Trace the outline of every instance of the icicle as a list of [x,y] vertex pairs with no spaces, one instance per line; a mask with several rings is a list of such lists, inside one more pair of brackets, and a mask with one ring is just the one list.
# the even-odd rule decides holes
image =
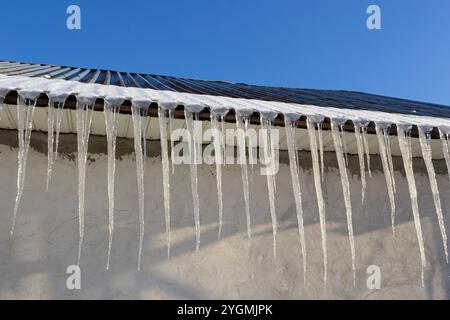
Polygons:
[[236,112],[236,122],[238,130],[238,143],[239,157],[239,161],[241,168],[241,173],[243,186],[245,206],[245,210],[247,227],[247,233],[248,239],[251,239],[251,223],[250,208],[249,191],[249,187],[248,168],[246,156],[246,138],[245,132],[246,134],[245,124],[246,118],[241,116]]
[[446,261],[448,264],[448,259],[447,238],[445,226],[440,199],[440,195],[436,178],[435,170],[433,165],[432,158],[432,154],[430,144],[430,140],[429,136],[425,136],[425,134],[419,127],[419,139],[422,151],[423,158],[424,160],[429,178],[430,184],[432,190],[433,198],[439,225],[441,234]]
[[[149,124],[149,123],[146,125],[141,125],[142,131],[142,138],[143,156],[143,165],[145,169],[145,165],[147,156],[147,131]],[[145,118],[142,119],[146,119],[147,115],[148,109],[142,110],[141,108],[141,116]]]
[[319,145],[320,161],[321,173],[322,179],[322,183],[324,180],[324,153],[323,136],[322,123],[318,123],[318,139]]
[[348,165],[348,160],[347,147],[345,141],[345,134],[344,130],[341,130],[339,133],[341,137],[342,144],[342,148],[345,159],[345,164]]
[[19,150],[18,151],[18,161],[17,184],[17,192],[13,214],[13,219],[10,234],[11,238],[13,236],[18,208],[23,194],[25,177],[27,158],[30,144],[33,116],[35,108],[35,102],[33,103],[29,100],[25,101],[19,96],[17,107],[17,115],[18,137]]
[[386,154],[388,161],[391,178],[393,189],[394,195],[396,192],[396,187],[394,173],[393,163],[391,150],[389,134],[389,130],[387,129],[383,130],[383,132],[385,140],[386,150]]
[[285,117],[285,128],[288,148],[291,177],[294,196],[296,207],[297,218],[299,234],[303,263],[303,276],[304,284],[306,281],[306,247],[304,227],[303,212],[302,203],[301,188],[299,180],[297,161],[297,150],[295,141],[296,133],[296,126],[294,122]]
[[84,238],[84,223],[85,201],[85,187],[86,171],[87,157],[89,138],[93,112],[93,108],[91,108],[87,105],[78,103],[76,113],[77,135],[77,145],[78,153],[77,151],[78,173],[78,196],[79,204],[78,208],[79,214],[79,238],[78,263],[79,266],[80,264],[82,243]]
[[[277,247],[276,243],[277,231],[278,227],[276,214],[275,203],[275,183],[274,181],[275,177],[275,173],[266,172],[267,185],[269,198],[269,204],[271,217],[272,221],[273,237],[273,250],[274,260],[277,256]],[[274,146],[272,138],[272,122],[268,119],[264,119],[261,115],[261,129],[263,130],[264,138],[263,144],[264,154],[265,159],[269,161],[273,164],[275,160],[274,157],[274,153],[275,151],[273,147]]]
[[357,125],[354,126],[355,137],[357,145],[358,156],[360,169],[361,182],[362,192],[361,190],[361,195],[362,203],[364,203],[365,193],[366,187],[365,166],[364,158],[363,141],[361,133],[361,128]]
[[317,200],[319,212],[319,217],[321,233],[322,249],[323,253],[324,273],[324,283],[326,288],[327,282],[327,247],[326,226],[325,205],[323,197],[321,181],[320,172],[317,143],[316,134],[314,123],[311,119],[307,118],[307,128],[309,137],[311,154],[313,167],[314,179]]
[[449,149],[448,140],[448,136],[446,135],[441,134],[441,139],[443,152],[445,160],[449,178],[450,181],[450,160]]
[[58,103],[56,111],[56,128],[55,143],[55,147],[54,160],[55,162],[58,158],[59,138],[63,112],[64,109],[63,108],[64,104],[62,103]]
[[392,180],[390,167],[388,162],[388,158],[386,152],[386,147],[384,135],[382,128],[381,130],[377,124],[375,127],[379,146],[379,150],[381,159],[387,187],[391,210],[391,222],[392,230],[395,237],[395,198]]
[[164,201],[165,220],[166,228],[167,253],[168,259],[170,256],[171,241],[170,218],[170,171],[169,167],[168,144],[168,138],[167,134],[168,126],[168,118],[165,110],[159,107],[158,112],[159,117],[160,139],[161,146],[162,166],[163,179]]
[[48,148],[47,152],[48,154],[47,169],[46,190],[48,190],[50,181],[52,176],[52,169],[54,161],[54,134],[55,116],[56,110],[57,110],[54,105],[50,102],[49,101],[48,112],[48,117],[47,122],[48,128],[47,132],[48,138]]
[[[348,176],[346,163],[344,157],[342,136],[339,131],[339,128],[333,123],[331,123],[332,134],[340,173],[342,188],[343,189],[344,201],[346,209],[347,223],[349,240],[350,244],[352,262],[353,278],[353,282],[356,286],[356,279],[355,256],[355,248],[353,230],[351,198]],[[341,126],[341,132],[343,129]]]
[[173,130],[174,114],[174,110],[170,110],[168,111],[169,119],[169,134],[171,150],[171,160],[172,170],[172,174],[174,174],[175,168],[174,156],[175,156],[173,151],[175,142],[172,136]]
[[[194,128],[194,114],[185,109],[185,116],[186,126],[188,130],[190,138],[189,144],[190,150],[190,162],[191,184],[191,188],[193,200],[194,216],[195,223],[196,243],[196,252],[199,252],[201,231],[200,226],[199,196],[198,191],[198,185],[197,162],[197,151],[198,143]],[[195,115],[196,119],[198,116],[196,113]]]
[[137,178],[138,192],[139,212],[140,234],[139,238],[138,261],[138,271],[140,271],[141,265],[141,260],[143,244],[144,235],[145,231],[144,208],[144,197],[145,193],[144,186],[144,161],[142,141],[143,141],[142,136],[143,131],[142,128],[142,111],[139,107],[132,105],[131,109],[133,122],[134,143],[136,159],[136,168]]
[[107,258],[107,262],[106,269],[109,270],[112,244],[114,228],[114,202],[115,180],[116,154],[116,143],[118,127],[118,116],[120,107],[112,105],[105,104],[104,109],[104,114],[106,131],[107,141],[108,165],[108,207],[109,229],[109,236]]
[[412,162],[412,155],[410,141],[411,138],[406,136],[405,132],[402,128],[398,128],[398,132],[397,133],[399,145],[401,151],[409,189],[412,209],[416,231],[419,245],[420,254],[422,270],[421,271],[421,278],[422,288],[424,285],[424,273],[426,265],[426,259],[424,246],[424,242],[422,233],[420,217],[418,203],[416,186],[414,176]]
[[367,166],[369,177],[372,177],[372,174],[370,166],[370,155],[369,144],[367,138],[367,128],[363,128],[362,132],[363,144],[366,156],[367,164]]
[[213,138],[215,159],[216,173],[216,180],[218,201],[219,217],[218,239],[220,240],[221,238],[223,223],[223,206],[222,183],[222,175],[223,153],[224,155],[222,140],[223,134],[219,128],[219,122],[218,124],[219,116],[215,113],[211,111],[211,128],[213,131]]

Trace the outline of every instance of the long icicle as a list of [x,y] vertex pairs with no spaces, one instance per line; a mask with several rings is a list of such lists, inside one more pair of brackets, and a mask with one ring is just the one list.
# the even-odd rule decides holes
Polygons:
[[322,183],[324,180],[324,153],[323,136],[322,123],[318,123],[318,140],[319,144],[320,162],[321,171]]
[[441,234],[446,261],[448,264],[448,260],[447,237],[440,198],[438,186],[436,179],[436,175],[432,160],[432,155],[429,138],[425,134],[421,128],[419,128],[419,139],[422,151],[423,158],[425,163],[433,196],[434,203],[435,207]]
[[395,198],[390,168],[386,151],[386,143],[384,134],[382,129],[377,125],[375,127],[379,146],[379,150],[381,159],[387,187],[389,200],[390,200],[391,216],[391,223],[393,235],[395,236],[395,209],[396,211],[395,202]]
[[394,172],[393,161],[392,157],[390,140],[389,135],[389,129],[386,129],[382,131],[385,139],[386,153],[386,154],[388,161],[391,178],[391,180],[393,188],[394,196],[396,192],[396,189],[395,179]]
[[407,179],[409,190],[414,221],[419,246],[421,262],[421,279],[422,287],[424,287],[424,273],[426,266],[426,260],[423,237],[420,218],[417,195],[417,191],[414,176],[413,168],[412,164],[411,139],[405,132],[403,128],[398,128],[397,136],[401,152]]
[[327,246],[326,227],[326,223],[325,206],[322,189],[320,171],[318,152],[316,134],[314,123],[310,118],[307,118],[307,128],[309,137],[311,154],[313,167],[314,180],[317,200],[319,212],[319,217],[321,233],[322,249],[323,253],[324,275],[324,282],[325,288],[327,285],[327,266],[328,262],[327,255]]
[[366,186],[365,166],[364,155],[363,145],[363,141],[361,133],[361,128],[357,125],[354,126],[355,137],[357,145],[358,156],[360,169],[361,183],[361,197],[362,203],[364,203]]
[[301,249],[303,264],[303,278],[304,284],[306,281],[306,270],[307,266],[306,261],[306,247],[304,225],[302,202],[301,187],[299,180],[299,175],[297,163],[297,156],[296,139],[295,141],[296,133],[296,127],[295,122],[291,121],[289,118],[285,117],[285,128],[288,148],[291,177],[297,216],[298,227]]
[[159,106],[158,113],[159,117],[160,139],[161,148],[162,164],[163,182],[164,204],[166,231],[167,253],[167,257],[170,258],[171,239],[170,216],[170,172],[168,150],[168,137],[167,132],[169,127],[168,124],[169,118],[167,115],[167,111],[160,107]]
[[49,102],[48,111],[47,126],[48,124],[47,133],[48,137],[47,146],[48,146],[47,153],[47,173],[46,186],[46,190],[48,190],[50,181],[52,176],[52,171],[54,160],[54,138],[55,120],[55,116],[56,110],[57,110],[53,104],[54,103]]
[[55,161],[58,159],[59,141],[61,126],[63,113],[64,109],[63,110],[64,104],[60,102],[57,104],[56,115],[56,124],[55,143],[55,147],[54,159]]
[[143,246],[143,242],[145,231],[145,220],[144,197],[145,193],[144,184],[144,159],[142,143],[143,139],[142,120],[142,109],[134,105],[133,104],[131,108],[132,114],[133,124],[134,142],[136,161],[136,168],[138,191],[139,215],[139,220],[140,228],[139,237],[138,260],[138,272],[141,268],[141,259]]
[[443,152],[446,164],[448,175],[450,181],[450,159],[449,150],[448,139],[448,135],[444,134],[441,133],[441,139]]
[[25,175],[28,152],[30,144],[33,116],[35,108],[35,101],[34,103],[29,100],[26,101],[21,97],[19,95],[17,107],[18,141],[19,146],[18,155],[17,187],[17,194],[15,200],[13,215],[13,219],[10,234],[11,238],[13,236],[15,227],[17,214],[24,188]]
[[[278,225],[276,213],[275,202],[275,173],[271,172],[266,172],[265,174],[266,176],[269,200],[269,205],[272,223],[273,239],[273,252],[274,258],[276,261],[277,253],[277,241],[276,243],[277,235]],[[270,119],[266,119],[261,116],[261,128],[263,131],[264,136],[263,145],[264,153],[264,157],[266,161],[270,161],[270,164],[274,164],[274,153],[272,137],[272,122]]]
[[108,207],[109,229],[108,247],[107,256],[107,260],[106,269],[109,270],[114,227],[114,209],[115,205],[114,201],[115,181],[116,155],[116,145],[118,126],[118,115],[120,107],[115,105],[105,104],[104,109],[104,114],[106,131],[107,141],[108,167]]
[[213,139],[215,159],[216,175],[216,181],[218,201],[219,218],[218,239],[219,241],[221,238],[223,223],[223,205],[222,182],[222,176],[223,154],[223,147],[222,135],[224,134],[219,128],[219,115],[211,111],[211,128],[213,132]]
[[168,114],[168,120],[169,126],[168,124],[169,131],[170,145],[171,149],[170,147],[171,153],[170,151],[171,158],[172,174],[174,174],[175,168],[175,163],[174,158],[175,156],[173,150],[174,150],[175,142],[172,136],[174,123],[174,110],[169,109]]
[[241,116],[236,112],[236,121],[238,132],[238,139],[239,161],[241,168],[241,173],[243,186],[245,207],[246,220],[247,228],[247,233],[248,239],[251,239],[251,219],[250,210],[249,189],[249,185],[248,168],[246,154],[246,131],[245,124],[246,118]]
[[84,227],[85,205],[85,187],[86,171],[87,157],[89,138],[93,112],[93,108],[90,108],[89,105],[77,103],[76,117],[77,131],[77,142],[78,182],[78,195],[79,227],[79,242],[77,264],[80,265],[81,256],[81,252],[84,236]]
[[363,128],[362,133],[362,137],[365,154],[366,154],[367,166],[368,173],[370,178],[372,177],[372,175],[370,163],[370,154],[369,145],[367,137],[367,128]]
[[346,163],[344,155],[343,146],[342,136],[337,125],[333,123],[331,123],[332,134],[340,173],[342,188],[343,189],[344,201],[346,209],[347,223],[351,254],[352,262],[353,279],[354,287],[356,284],[356,278],[355,255],[355,249],[353,229],[352,214],[351,197]]
[[[185,109],[185,116],[186,126],[188,130],[189,134],[189,144],[190,162],[191,184],[191,188],[193,201],[194,217],[195,223],[196,245],[196,253],[198,253],[200,246],[200,238],[201,234],[200,219],[199,200],[198,187],[197,159],[197,151],[198,143],[197,138],[195,133],[194,114]],[[197,118],[199,114],[195,114],[195,118]]]

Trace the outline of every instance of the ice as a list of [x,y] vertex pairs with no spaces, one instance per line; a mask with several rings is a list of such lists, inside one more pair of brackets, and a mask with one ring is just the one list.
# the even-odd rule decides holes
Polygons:
[[108,168],[108,176],[107,180],[108,184],[108,203],[109,233],[108,245],[107,260],[106,269],[109,270],[112,244],[114,228],[114,208],[115,202],[114,198],[115,184],[116,153],[116,145],[118,125],[118,116],[120,107],[115,105],[105,104],[104,108],[105,128],[106,126],[107,146]]
[[58,106],[56,112],[56,125],[55,144],[55,148],[54,159],[55,161],[58,159],[59,141],[61,125],[62,121],[62,117],[64,109],[63,108],[64,104],[62,103],[58,103]]
[[321,173],[322,179],[322,183],[324,180],[324,153],[323,136],[322,123],[318,123],[318,139],[319,145],[320,161]]
[[170,257],[171,240],[170,219],[170,172],[168,150],[168,134],[167,136],[169,118],[167,114],[167,111],[159,107],[158,112],[159,117],[160,139],[161,148],[162,164],[163,181],[164,203],[165,220],[166,228],[167,253],[167,257]]
[[[342,136],[337,125],[333,123],[331,123],[332,134],[340,173],[342,187],[343,191],[345,207],[346,207],[347,224],[350,246],[352,262],[353,280],[354,285],[356,285],[356,278],[355,255],[355,249],[353,229],[352,214],[351,197],[346,163],[344,155],[343,146]],[[341,127],[341,133],[343,130]]]
[[297,162],[297,156],[296,139],[295,141],[296,133],[296,127],[295,122],[293,122],[287,118],[285,118],[285,127],[287,142],[289,158],[290,170],[293,190],[295,202],[299,234],[303,264],[303,281],[306,282],[306,247],[304,227],[303,212],[302,203],[301,186],[299,180],[299,176]]
[[391,216],[391,222],[392,230],[395,237],[395,209],[396,211],[395,202],[395,198],[393,185],[390,166],[389,167],[388,157],[386,151],[386,141],[385,137],[384,130],[377,125],[376,126],[376,133],[379,147],[380,157],[381,159],[387,187],[389,200],[390,200]]
[[[201,234],[200,223],[199,197],[198,190],[198,184],[197,161],[197,148],[200,147],[198,140],[195,133],[194,126],[194,114],[185,109],[185,116],[186,126],[188,130],[189,134],[189,145],[190,163],[191,185],[192,196],[193,200],[194,216],[195,223],[196,245],[196,252],[198,252],[200,247],[200,238]],[[195,120],[197,120],[198,114],[195,114]]]
[[411,141],[410,137],[406,135],[405,130],[399,127],[397,131],[397,136],[399,145],[401,152],[409,190],[414,221],[419,246],[421,262],[421,278],[422,288],[424,285],[424,273],[426,266],[426,259],[420,218],[416,187],[413,170],[412,162]]
[[223,204],[222,181],[222,173],[223,157],[224,153],[223,149],[224,147],[222,138],[224,134],[219,127],[219,121],[220,115],[219,115],[211,111],[211,128],[213,131],[213,139],[215,159],[216,175],[216,180],[218,201],[219,219],[218,237],[219,241],[221,238],[223,223]]
[[35,103],[27,99],[26,101],[20,97],[16,108],[17,110],[18,143],[19,147],[18,154],[17,188],[17,194],[15,200],[13,215],[13,219],[10,234],[11,238],[13,236],[15,227],[17,214],[24,188],[25,176],[27,159],[30,143],[31,134],[33,122],[33,116],[35,108]]
[[363,144],[363,140],[361,132],[361,128],[357,125],[355,125],[354,128],[355,136],[357,147],[359,163],[360,168],[361,184],[361,197],[362,203],[364,203],[366,186],[365,166],[364,153]]
[[448,260],[447,237],[440,198],[440,196],[435,171],[432,160],[432,154],[430,144],[430,137],[425,135],[425,134],[419,127],[419,139],[422,151],[423,158],[425,163],[428,175],[433,196],[434,203],[435,207],[441,234],[446,261],[448,264]]
[[386,129],[382,131],[385,139],[386,150],[386,154],[388,161],[391,178],[391,180],[393,188],[394,196],[396,192],[396,187],[395,180],[393,162],[389,135],[389,131],[390,130]]
[[[278,225],[277,221],[275,205],[275,173],[270,172],[266,172],[267,185],[269,198],[269,204],[272,223],[273,237],[273,252],[274,258],[276,261],[277,253],[277,241],[276,243]],[[268,161],[273,164],[275,160],[274,157],[274,153],[275,153],[272,135],[272,121],[261,116],[261,128],[263,132],[264,137],[262,143],[262,147],[264,151],[264,158],[266,159],[266,163],[270,163]]]
[[143,110],[133,104],[131,108],[133,121],[134,143],[136,159],[136,169],[137,177],[138,195],[139,217],[140,230],[139,237],[138,262],[138,271],[140,271],[141,265],[141,259],[143,246],[143,242],[145,230],[144,199],[145,194],[144,185],[144,159],[142,142],[143,140],[143,135],[142,120]]
[[47,173],[46,186],[46,190],[48,190],[50,181],[52,176],[52,171],[54,160],[54,141],[55,119],[55,114],[57,109],[56,108],[51,102],[48,107],[48,111],[47,126],[48,124],[47,133],[47,139],[48,137],[47,146],[48,146],[47,153]]
[[449,152],[448,137],[447,135],[441,134],[441,140],[443,152],[446,164],[448,175],[450,181],[450,157]]
[[370,154],[369,145],[367,137],[367,128],[363,128],[362,133],[363,143],[364,149],[366,156],[367,164],[367,168],[369,176],[370,177],[372,177],[372,174],[370,166]]
[[169,128],[171,149],[171,160],[172,170],[172,174],[174,174],[175,165],[174,162],[174,151],[173,153],[175,143],[174,139],[172,137],[174,122],[174,112],[173,110],[169,110],[168,112],[169,118]]
[[81,252],[84,236],[84,226],[85,204],[85,188],[86,170],[88,147],[91,124],[93,112],[93,108],[85,104],[78,103],[76,113],[77,135],[77,143],[78,183],[78,197],[79,205],[78,203],[79,219],[79,233],[78,264],[80,266]]
[[309,118],[307,118],[307,128],[309,137],[311,154],[312,159],[314,179],[317,201],[319,212],[319,217],[321,233],[322,249],[323,253],[324,275],[324,283],[326,288],[327,282],[327,246],[326,227],[325,204],[323,197],[320,171],[319,160],[315,127],[314,122]]
[[238,143],[239,157],[239,161],[241,168],[241,172],[243,187],[244,198],[247,229],[247,233],[248,239],[251,239],[251,222],[250,209],[249,186],[249,181],[248,168],[246,156],[246,128],[245,124],[246,118],[236,114],[236,121],[238,132]]

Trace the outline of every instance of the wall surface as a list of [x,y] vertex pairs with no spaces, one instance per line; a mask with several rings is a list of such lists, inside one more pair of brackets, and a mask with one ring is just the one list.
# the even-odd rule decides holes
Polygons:
[[[213,298],[274,299],[322,298],[343,299],[448,299],[450,295],[450,270],[445,260],[430,187],[422,159],[416,159],[414,165],[418,190],[421,219],[425,241],[427,262],[424,289],[420,282],[420,258],[407,185],[400,157],[394,157],[395,175],[397,186],[397,234],[394,240],[390,224],[389,202],[379,157],[371,156],[373,176],[368,179],[366,202],[361,205],[361,188],[357,156],[349,156],[349,165],[356,247],[356,286],[353,286],[350,254],[341,184],[334,153],[326,153],[325,193],[329,258],[328,287],[324,288],[319,221],[309,152],[301,152],[300,156],[306,232],[307,260],[306,282],[304,284],[295,207],[286,155],[282,152],[277,184],[276,207],[279,226],[277,241],[278,257],[274,262],[272,251],[272,233],[265,177],[259,175],[258,167],[254,168],[250,186],[250,195],[253,235],[251,242],[246,239],[246,227],[240,168],[236,165],[225,166],[223,175],[224,217],[223,240],[217,241],[218,214],[214,166],[202,165],[199,169],[200,211],[202,228],[200,253],[196,256],[193,212],[188,165],[177,166],[171,178],[172,212],[172,257],[167,259],[166,250],[161,165],[158,142],[149,142],[145,181],[145,234],[142,269],[137,273],[137,258],[139,231],[136,174],[132,140],[119,139],[116,184],[116,220],[110,271],[105,271],[108,237],[107,166],[105,137],[91,137],[86,186],[86,230],[81,263],[81,290],[67,290],[66,285],[66,267],[76,263],[78,244],[78,214],[76,150],[76,135],[61,136],[62,157],[55,163],[54,174],[49,190],[45,190],[47,158],[46,134],[33,132],[27,168],[23,199],[19,210],[14,238],[8,239],[16,191],[17,149],[17,131],[2,130],[0,137],[0,299],[70,299],[74,298],[129,299],[209,299]],[[450,185],[444,162],[435,161],[447,229],[449,233]],[[372,264],[381,268],[381,290],[368,290],[366,270]]]

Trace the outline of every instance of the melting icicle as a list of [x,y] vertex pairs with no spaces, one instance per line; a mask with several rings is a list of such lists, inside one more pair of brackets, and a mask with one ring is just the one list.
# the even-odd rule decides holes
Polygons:
[[216,173],[216,179],[218,202],[219,216],[219,220],[218,239],[220,240],[221,238],[223,222],[223,206],[222,183],[222,175],[223,153],[223,144],[222,138],[223,134],[219,128],[219,122],[218,124],[219,116],[215,113],[211,111],[211,128],[213,132],[213,138],[215,159]]
[[167,111],[159,107],[158,112],[159,117],[160,137],[161,148],[162,162],[163,184],[164,196],[164,207],[165,215],[166,233],[167,249],[167,253],[168,259],[170,256],[171,241],[170,220],[170,171],[169,167],[168,144],[168,138],[167,134],[168,126],[168,122]]
[[369,177],[372,177],[372,174],[370,166],[370,154],[369,145],[367,137],[367,128],[363,128],[362,132],[363,144],[366,156],[368,173],[369,173]]
[[440,195],[436,178],[435,170],[432,161],[432,154],[430,144],[430,140],[429,136],[425,136],[425,134],[419,127],[419,139],[422,151],[423,157],[426,167],[429,178],[430,184],[432,190],[433,198],[439,225],[443,244],[446,261],[448,264],[448,259],[447,238],[445,226],[440,199]]
[[448,136],[446,135],[441,134],[441,139],[443,152],[445,160],[449,178],[450,181],[450,160],[449,149],[448,140]]
[[78,208],[79,214],[79,238],[78,263],[80,266],[81,251],[84,235],[84,223],[85,201],[85,188],[86,170],[88,146],[91,125],[93,112],[93,108],[89,108],[89,106],[84,104],[77,104],[76,116],[77,132],[77,145],[78,153],[77,151],[78,173],[78,196],[79,204]]
[[63,112],[63,108],[64,104],[59,102],[56,111],[56,126],[55,143],[55,147],[54,160],[55,162],[58,158],[59,139],[61,126]]
[[323,136],[322,123],[318,123],[318,138],[319,144],[320,162],[321,169],[322,183],[324,180],[324,153]]
[[295,141],[296,133],[296,127],[295,122],[293,122],[286,117],[285,118],[285,127],[288,149],[291,177],[294,196],[295,201],[299,233],[300,241],[303,263],[303,279],[306,283],[306,247],[304,227],[303,212],[302,203],[301,188],[299,180],[298,168],[297,163],[297,150]]
[[22,196],[24,188],[25,175],[27,159],[30,144],[33,116],[35,108],[35,104],[29,100],[25,101],[20,97],[17,106],[18,144],[19,144],[18,157],[17,187],[17,194],[15,200],[12,225],[10,233],[11,237],[13,236],[16,220],[18,209]]
[[381,159],[387,187],[390,202],[391,214],[391,222],[392,230],[395,237],[395,198],[392,179],[391,172],[386,151],[386,142],[384,134],[384,130],[380,129],[377,124],[375,127],[379,146],[379,150]]
[[[338,127],[333,123],[331,123],[332,134],[340,173],[341,181],[344,197],[344,201],[346,209],[347,223],[349,240],[350,244],[352,263],[353,276],[353,280],[354,286],[356,283],[355,253],[355,248],[353,230],[351,198],[348,176],[346,163],[344,157],[342,136],[339,131]],[[342,127],[340,131],[343,131]]]
[[52,176],[52,171],[54,160],[54,136],[55,114],[57,109],[56,109],[54,105],[50,102],[48,108],[48,117],[47,121],[48,127],[47,133],[48,137],[48,148],[47,152],[48,154],[47,173],[46,186],[46,190],[48,190],[50,181]]
[[383,130],[383,132],[385,140],[386,150],[386,154],[388,161],[391,178],[393,189],[394,195],[396,192],[396,187],[394,173],[393,162],[391,150],[389,134],[389,130],[387,129]]
[[145,227],[144,212],[144,197],[145,193],[144,186],[144,161],[142,141],[143,141],[142,132],[143,134],[142,125],[142,110],[138,107],[133,104],[131,108],[132,114],[133,124],[134,142],[136,161],[136,168],[137,178],[138,192],[139,214],[140,231],[139,238],[138,261],[138,271],[140,271],[141,265],[141,260]]
[[325,204],[323,197],[321,181],[319,161],[317,144],[316,133],[314,123],[311,119],[307,118],[307,127],[309,138],[313,169],[315,187],[316,191],[317,202],[319,211],[319,217],[321,233],[322,249],[323,253],[324,275],[324,283],[326,288],[327,282],[327,248],[326,227]]
[[362,189],[361,193],[362,197],[362,203],[364,203],[365,193],[366,187],[365,166],[364,158],[363,141],[361,133],[361,128],[357,125],[354,126],[355,137],[357,145],[358,156],[360,169],[361,183]]
[[345,159],[345,162],[347,166],[348,164],[348,159],[347,146],[345,142],[345,134],[344,130],[341,130],[339,133],[341,137],[342,144],[342,148]]
[[421,262],[422,269],[421,270],[421,278],[422,288],[424,285],[424,272],[426,265],[426,259],[424,246],[424,242],[422,233],[420,217],[418,204],[417,193],[412,164],[411,139],[405,132],[402,128],[398,128],[398,133],[397,133],[399,145],[401,151],[409,189],[412,209],[414,220],[419,246]]
[[239,160],[241,168],[241,173],[243,186],[245,206],[245,210],[247,227],[247,233],[248,239],[251,239],[251,223],[250,208],[249,191],[249,187],[248,168],[246,156],[246,143],[245,139],[246,135],[245,136],[246,131],[245,124],[246,118],[241,116],[236,112],[236,122],[238,130],[238,135],[242,135],[238,140]]
[[[278,227],[276,214],[275,203],[275,173],[270,172],[266,172],[267,185],[269,198],[269,204],[271,217],[272,221],[273,237],[273,250],[274,260],[277,256],[277,248],[276,243],[277,231]],[[267,163],[275,164],[274,152],[275,153],[272,135],[272,122],[268,119],[264,119],[261,115],[261,128],[264,134],[263,146],[264,152],[264,157]]]
[[107,143],[108,165],[108,206],[109,228],[109,236],[107,258],[107,262],[106,269],[109,270],[112,244],[114,228],[114,204],[115,178],[116,156],[116,144],[118,125],[118,115],[120,107],[112,105],[105,104],[104,109],[105,125],[106,129]]
[[[191,185],[192,196],[193,200],[194,216],[195,223],[196,243],[196,252],[199,252],[201,231],[200,226],[200,216],[199,203],[198,184],[197,161],[197,151],[198,143],[197,138],[195,134],[194,123],[194,114],[186,110],[185,111],[185,116],[186,126],[188,130],[189,134],[190,163]],[[195,114],[196,119],[197,118],[198,114]]]
[[174,156],[175,156],[173,151],[174,149],[175,142],[173,138],[172,137],[174,121],[174,110],[170,110],[168,111],[169,119],[169,133],[171,152],[171,160],[172,170],[172,174],[174,174],[175,168]]

